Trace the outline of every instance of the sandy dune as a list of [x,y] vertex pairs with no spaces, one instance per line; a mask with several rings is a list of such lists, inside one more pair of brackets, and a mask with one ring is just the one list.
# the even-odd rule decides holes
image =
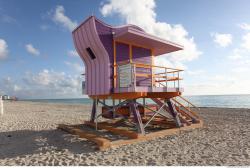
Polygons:
[[250,110],[244,109],[201,108],[200,115],[203,117],[205,125],[203,128],[146,142],[139,143],[105,151],[95,151],[93,143],[84,140],[80,140],[76,137],[68,134],[56,129],[57,124],[77,124],[89,118],[90,107],[82,105],[72,105],[20,102],[5,102],[5,114],[0,117],[0,165],[250,165]]

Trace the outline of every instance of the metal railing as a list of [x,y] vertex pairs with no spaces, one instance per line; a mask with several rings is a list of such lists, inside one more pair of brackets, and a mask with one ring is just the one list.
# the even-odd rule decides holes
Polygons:
[[150,83],[151,87],[164,87],[168,88],[170,87],[175,88],[179,88],[180,86],[180,80],[182,80],[180,77],[180,72],[184,71],[183,70],[174,68],[170,68],[166,67],[147,64],[139,63],[129,62],[125,61],[127,62],[120,62],[116,65],[115,66],[115,71],[114,80],[115,88],[130,87],[134,87],[141,86],[137,84],[137,77],[142,78],[145,80],[150,80]]

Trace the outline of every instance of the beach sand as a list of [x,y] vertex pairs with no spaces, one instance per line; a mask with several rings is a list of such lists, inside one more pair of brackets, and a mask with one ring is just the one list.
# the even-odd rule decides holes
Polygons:
[[81,140],[76,137],[56,129],[58,124],[79,124],[89,118],[90,106],[84,105],[73,105],[24,102],[5,102],[5,112],[3,116],[0,116],[0,165],[250,165],[250,109],[201,108],[199,113],[204,121],[204,127],[190,131],[184,132],[177,135],[173,135],[149,141],[120,147],[115,149],[111,149],[104,151],[97,151],[94,147],[93,143],[85,140]]

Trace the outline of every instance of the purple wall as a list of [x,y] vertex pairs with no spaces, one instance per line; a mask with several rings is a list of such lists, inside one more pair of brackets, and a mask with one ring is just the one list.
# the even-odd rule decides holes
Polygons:
[[[74,41],[75,47],[78,53],[85,63],[86,73],[87,73],[86,78],[86,93],[89,95],[105,95],[110,93],[111,86],[110,81],[111,83],[110,74],[110,64],[109,55],[106,50],[99,36],[96,28],[95,19],[94,17],[90,17],[72,32]],[[96,57],[95,59],[91,59],[86,50],[89,46]]]
[[116,45],[116,58],[117,62],[129,60],[129,45],[122,43],[117,42]]
[[[134,47],[133,45],[132,49],[133,57],[133,62],[147,64],[152,64],[151,53],[152,52],[148,49],[143,48],[139,47]],[[151,86],[151,78],[139,77],[137,77],[137,86]],[[138,73],[144,73],[152,75],[151,74],[151,69],[143,68],[137,68],[136,71]]]
[[103,45],[108,53],[110,62],[109,68],[111,73],[109,77],[110,83],[110,91],[112,91],[113,85],[113,77],[114,71],[112,66],[114,61],[113,48],[113,41],[112,28],[108,26],[104,25],[105,24],[99,21],[100,20],[95,19],[96,28],[100,39]]

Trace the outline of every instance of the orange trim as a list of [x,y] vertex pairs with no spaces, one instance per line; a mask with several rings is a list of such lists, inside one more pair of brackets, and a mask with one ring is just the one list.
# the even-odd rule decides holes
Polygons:
[[132,45],[133,46],[142,48],[151,50],[153,48],[150,48],[143,46],[132,43],[128,43],[123,41],[117,40],[116,41],[116,42],[123,43],[123,44]]
[[[167,72],[170,73],[183,71],[185,71],[181,69],[171,68],[165,67],[153,65],[140,63],[133,63],[133,62],[130,64],[136,64],[137,67],[148,68],[154,67],[158,68],[162,68],[170,70],[174,70],[172,71]],[[118,63],[120,64],[118,65],[124,65],[130,62],[128,61],[122,61]]]
[[[165,79],[163,80],[158,80],[154,82],[161,82],[166,81],[166,80],[166,77],[164,76],[158,75],[154,75],[152,76],[151,74],[141,73],[136,73],[136,76],[141,77],[146,77],[150,78],[148,77],[161,78],[165,78]],[[168,81],[182,80],[182,78],[174,77],[167,77],[167,80]]]
[[[152,74],[151,81],[151,87],[155,86],[154,74],[153,71],[153,66],[151,68],[151,76]],[[154,65],[153,60],[153,49],[151,49],[151,65],[153,65]]]
[[114,61],[114,77],[113,75],[114,83],[114,88],[116,88],[117,82],[117,78],[116,80],[117,74],[116,60],[116,42],[117,41],[113,40],[113,47]]
[[132,46],[133,45],[129,44],[129,58],[131,64],[132,62]]
[[180,92],[124,92],[122,93],[114,93],[106,95],[102,95],[90,96],[89,97],[93,99],[95,98],[96,99],[130,99],[145,98],[165,98],[163,99],[172,98],[178,96],[182,93]]

